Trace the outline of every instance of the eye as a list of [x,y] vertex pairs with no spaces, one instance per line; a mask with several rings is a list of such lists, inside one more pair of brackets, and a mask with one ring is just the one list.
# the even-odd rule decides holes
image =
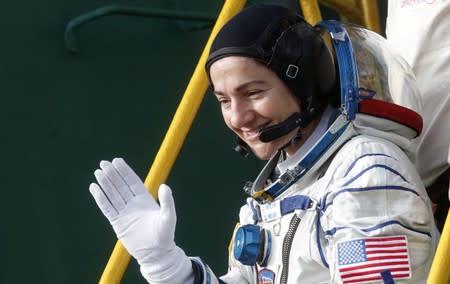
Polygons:
[[262,91],[263,93],[263,90],[257,89],[253,89],[248,91],[247,92],[247,96],[254,96],[260,94]]
[[217,97],[217,99],[220,105],[223,107],[227,105],[229,105],[230,101],[231,100],[225,97]]

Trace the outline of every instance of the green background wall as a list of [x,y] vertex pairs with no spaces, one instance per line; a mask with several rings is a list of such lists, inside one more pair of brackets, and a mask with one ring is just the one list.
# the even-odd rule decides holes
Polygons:
[[[64,30],[71,19],[97,8],[113,4],[183,11],[202,12],[216,15],[222,6],[223,1],[142,1],[47,0],[43,1],[3,1],[0,7],[0,86],[1,164],[0,283],[97,283],[116,241],[114,232],[95,204],[88,191],[89,184],[94,181],[93,173],[102,159],[125,158],[141,177],[145,177],[167,129],[209,34],[210,28],[198,29],[199,23],[176,20],[135,17],[115,15],[92,22],[76,30],[80,51],[77,55],[64,48]],[[218,106],[211,94],[207,95],[168,181],[174,192],[178,216],[176,241],[188,254],[202,256],[219,275],[226,271],[227,247],[231,232],[238,217],[238,211],[245,198],[241,188],[245,181],[253,178],[263,164],[254,158],[242,159],[230,149],[235,138],[223,125]],[[125,275],[123,283],[145,283],[136,264],[133,260]],[[247,4],[258,2],[276,2],[295,7],[298,1],[251,1]]]

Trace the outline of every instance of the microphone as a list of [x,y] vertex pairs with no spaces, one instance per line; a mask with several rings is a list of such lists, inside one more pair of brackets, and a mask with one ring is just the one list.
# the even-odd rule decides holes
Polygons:
[[297,127],[301,124],[303,119],[302,118],[299,112],[294,112],[291,116],[281,123],[264,128],[259,131],[259,137],[260,141],[266,143],[274,140],[287,134]]
[[249,147],[241,138],[237,137],[236,140],[235,145],[233,149],[237,152],[243,157],[246,158],[248,155],[250,150]]

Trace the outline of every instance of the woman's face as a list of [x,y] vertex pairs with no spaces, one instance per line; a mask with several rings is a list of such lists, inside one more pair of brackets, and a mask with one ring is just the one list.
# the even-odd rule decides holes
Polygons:
[[[297,129],[284,136],[267,143],[259,141],[259,133],[260,129],[280,123],[284,121],[295,112],[300,112],[299,102],[275,73],[263,65],[250,58],[235,56],[229,56],[218,60],[210,66],[210,75],[214,88],[214,92],[220,104],[224,120],[227,126],[245,142],[249,145],[255,155],[262,159],[269,159],[277,150],[288,142],[296,135]],[[292,145],[286,148],[287,154],[293,154],[300,146]]]

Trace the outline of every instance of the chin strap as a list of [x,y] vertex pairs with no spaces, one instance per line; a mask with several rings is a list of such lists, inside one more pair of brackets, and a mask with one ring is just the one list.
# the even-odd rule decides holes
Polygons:
[[[289,133],[296,128],[300,126],[299,130],[296,135],[287,143],[280,148],[281,150],[290,145],[297,143],[302,137],[301,133],[304,128],[315,118],[324,110],[323,106],[317,99],[310,97],[305,100],[306,108],[301,111],[303,112],[296,112],[294,113],[284,121],[278,124],[274,125],[264,128],[259,131],[259,138],[263,143],[267,143],[277,139]],[[236,143],[234,150],[240,154],[244,157],[247,157],[249,152],[249,147],[241,138],[237,137]]]
[[272,141],[285,135],[289,133],[300,125],[300,129],[304,128],[314,120],[323,110],[326,104],[322,103],[319,99],[313,96],[304,99],[301,105],[301,112],[296,112],[294,113],[284,121],[278,124],[270,126],[266,128],[261,129],[259,133],[259,138],[262,142],[266,143]]
[[[235,145],[233,149],[243,157],[246,158],[250,152],[250,148],[249,147],[241,138],[237,137],[236,140]],[[298,131],[294,137],[288,142],[279,149],[278,151],[282,151],[284,149],[289,146],[297,143],[301,140],[302,136],[302,128],[300,127]]]
[[266,143],[274,140],[287,134],[297,127],[302,124],[303,120],[299,112],[294,112],[291,116],[281,123],[264,128],[259,131],[259,138],[262,142]]

